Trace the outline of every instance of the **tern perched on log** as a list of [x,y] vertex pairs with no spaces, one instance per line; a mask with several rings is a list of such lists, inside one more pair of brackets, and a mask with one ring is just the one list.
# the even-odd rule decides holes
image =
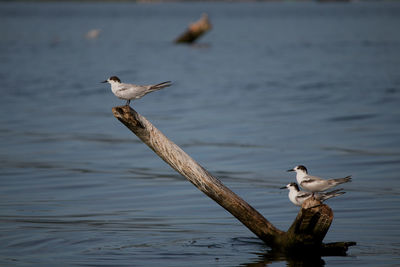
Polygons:
[[151,92],[159,90],[166,87],[171,86],[171,81],[168,81],[152,85],[138,85],[134,84],[122,83],[120,79],[116,76],[113,76],[102,82],[103,83],[110,83],[112,92],[119,98],[122,99],[127,100],[126,106],[129,106],[131,100],[138,99]]
[[306,167],[302,165],[299,165],[294,168],[287,171],[289,172],[293,171],[296,172],[296,179],[299,185],[304,189],[308,191],[313,193],[325,191],[331,188],[343,183],[350,182],[351,180],[351,176],[347,176],[344,178],[339,178],[326,180],[319,177],[309,175]]
[[[302,206],[305,200],[310,199],[308,198],[312,197],[312,193],[303,191],[300,191],[300,190],[297,184],[293,182],[283,187],[280,188],[283,189],[289,189],[289,193],[288,196],[290,200],[294,205],[298,206]],[[314,197],[318,200],[322,202],[330,198],[334,197],[339,196],[345,193],[346,192],[340,192],[344,189],[338,189],[329,192],[316,194],[315,195]]]

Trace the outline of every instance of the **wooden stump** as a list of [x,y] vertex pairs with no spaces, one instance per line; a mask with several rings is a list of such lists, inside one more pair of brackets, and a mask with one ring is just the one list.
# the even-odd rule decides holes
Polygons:
[[212,175],[188,155],[178,146],[170,140],[145,118],[132,109],[128,106],[119,106],[112,109],[114,116],[135,134],[161,158],[173,168],[187,179],[201,191],[228,211],[241,222],[251,231],[268,245],[275,250],[292,253],[293,251],[300,252],[311,252],[315,254],[343,255],[347,250],[348,247],[355,244],[354,242],[343,242],[328,244],[323,244],[322,241],[330,227],[333,217],[333,212],[328,206],[313,198],[309,199],[303,203],[302,207],[297,217],[287,232],[282,231],[278,229],[246,202],[228,188],[222,184],[222,182]]
[[201,18],[196,22],[190,24],[187,30],[182,34],[175,40],[175,43],[192,43],[205,33],[211,29],[212,27],[207,14],[203,14]]
[[323,239],[328,231],[333,219],[333,213],[329,206],[325,205],[315,198],[308,198],[303,204],[294,222],[286,233],[286,240],[285,245],[288,250],[298,250],[299,247],[302,247],[301,251],[317,250],[321,248]]

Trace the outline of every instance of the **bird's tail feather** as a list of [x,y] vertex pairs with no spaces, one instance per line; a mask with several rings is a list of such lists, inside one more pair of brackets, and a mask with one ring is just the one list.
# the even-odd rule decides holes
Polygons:
[[150,91],[154,91],[159,90],[161,89],[172,85],[172,82],[170,81],[165,81],[167,82],[158,83],[160,84],[153,85],[150,87]]
[[324,201],[333,197],[339,196],[345,193],[346,192],[340,192],[344,189],[342,188],[340,189],[338,189],[324,193],[319,196],[319,199],[322,201]]
[[338,185],[343,183],[350,182],[352,178],[351,179],[351,175],[344,178],[340,178],[334,179],[329,180],[329,183],[333,185]]

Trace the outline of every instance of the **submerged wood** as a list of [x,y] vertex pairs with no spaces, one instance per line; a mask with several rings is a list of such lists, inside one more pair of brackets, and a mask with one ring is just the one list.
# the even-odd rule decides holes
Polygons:
[[178,37],[175,41],[175,43],[192,43],[205,33],[211,29],[212,27],[207,14],[203,14],[201,18],[197,21],[193,23],[190,24],[187,30]]
[[200,190],[228,211],[269,246],[277,251],[308,251],[325,254],[333,255],[337,254],[342,255],[352,243],[347,243],[343,242],[328,244],[322,244],[322,241],[328,230],[333,219],[333,212],[328,206],[313,198],[308,199],[303,203],[302,208],[294,222],[287,232],[279,230],[251,206],[228,188],[222,184],[222,182],[212,175],[186,153],[178,146],[170,140],[145,118],[128,106],[119,106],[112,109],[114,116],[135,134],[161,158],[173,168],[187,179]]

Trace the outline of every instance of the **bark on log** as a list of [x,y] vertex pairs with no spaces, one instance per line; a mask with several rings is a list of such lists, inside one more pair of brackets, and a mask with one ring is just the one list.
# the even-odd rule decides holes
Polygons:
[[310,198],[304,202],[295,220],[287,232],[286,237],[285,245],[288,251],[294,250],[298,250],[298,245],[300,243],[303,251],[318,250],[322,247],[322,241],[328,231],[333,219],[333,213],[329,206],[323,204],[318,200],[314,198]]
[[175,43],[192,43],[205,33],[211,29],[212,27],[207,14],[203,14],[200,20],[189,25],[188,29],[178,37],[175,41]]
[[212,175],[188,155],[178,146],[170,140],[155,127],[145,118],[128,106],[119,106],[112,109],[114,116],[133,132],[161,158],[174,169],[186,178],[201,191],[227,210],[270,247],[277,251],[293,252],[312,251],[313,253],[320,254],[341,255],[347,251],[348,246],[355,245],[351,242],[344,242],[328,244],[322,244],[322,241],[328,230],[333,219],[333,211],[326,205],[313,198],[309,199],[303,203],[302,208],[294,222],[287,232],[282,231],[278,229],[246,202],[228,188],[222,184],[222,182]]

